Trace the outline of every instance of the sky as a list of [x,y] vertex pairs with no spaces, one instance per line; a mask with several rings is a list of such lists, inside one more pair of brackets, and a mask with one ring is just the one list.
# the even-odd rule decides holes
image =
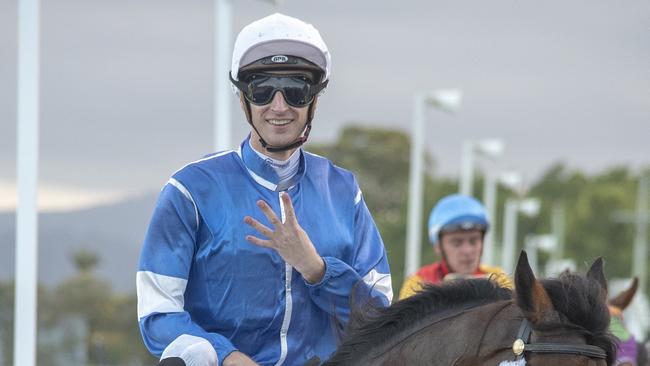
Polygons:
[[[493,163],[478,159],[484,167],[521,171],[532,181],[554,162],[565,161],[569,167],[595,173],[618,164],[638,169],[650,164],[650,3],[646,0],[612,1],[404,1],[284,0],[278,10],[312,23],[319,29],[332,54],[333,69],[329,88],[320,100],[310,140],[314,142],[333,142],[345,125],[352,123],[411,132],[414,93],[455,87],[463,91],[462,107],[454,116],[429,107],[426,113],[425,146],[437,161],[435,175],[458,176],[462,141],[497,137],[505,142],[505,154]],[[53,210],[72,209],[158,190],[176,169],[213,151],[214,7],[213,1],[129,0],[63,0],[41,3],[41,102],[39,179],[41,207]],[[0,0],[0,211],[15,207],[16,146],[17,0]],[[244,25],[277,10],[269,1],[237,0],[233,7],[233,38]],[[249,129],[233,96],[232,145],[237,146]]]

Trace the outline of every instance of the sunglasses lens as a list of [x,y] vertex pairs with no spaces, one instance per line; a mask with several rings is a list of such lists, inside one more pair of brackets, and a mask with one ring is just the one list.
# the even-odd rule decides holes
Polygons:
[[275,89],[272,85],[251,86],[249,88],[249,100],[253,103],[261,105],[268,104],[271,100],[273,96],[273,93]]
[[282,90],[286,100],[290,105],[300,107],[307,105],[311,100],[311,96],[309,93],[309,85],[306,83],[296,83],[296,85],[285,86]]
[[304,107],[312,101],[313,97],[310,93],[310,84],[308,80],[298,76],[265,76],[263,77],[255,77],[249,83],[249,87],[246,96],[249,101],[255,104],[260,105],[268,104],[272,99],[275,93],[279,91],[283,94],[285,99],[288,104],[294,107]]

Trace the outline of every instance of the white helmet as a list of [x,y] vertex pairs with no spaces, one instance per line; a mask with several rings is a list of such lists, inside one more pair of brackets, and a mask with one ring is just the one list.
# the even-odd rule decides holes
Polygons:
[[241,68],[265,57],[283,55],[299,57],[316,65],[324,74],[321,83],[329,79],[331,66],[331,57],[326,45],[315,27],[298,19],[281,14],[276,13],[253,22],[242,29],[236,39],[232,56],[231,76],[234,80],[238,80],[238,73]]
[[[237,37],[234,46],[230,73],[231,85],[235,94],[239,96],[244,104],[247,121],[258,134],[260,142],[265,149],[272,152],[289,150],[300,146],[306,142],[311,129],[311,123],[314,116],[316,97],[322,93],[328,84],[331,66],[331,58],[326,45],[315,27],[298,19],[281,14],[276,13],[251,23],[243,28]],[[308,107],[307,117],[303,131],[294,141],[284,146],[270,146],[259,133],[252,121],[250,102],[240,94],[239,78],[257,71],[274,70],[299,70],[308,72],[313,75],[312,81],[318,84],[313,88],[314,96]]]

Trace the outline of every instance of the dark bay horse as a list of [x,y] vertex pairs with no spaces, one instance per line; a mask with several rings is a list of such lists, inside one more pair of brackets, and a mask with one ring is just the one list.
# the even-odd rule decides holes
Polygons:
[[556,279],[536,279],[529,265],[526,254],[522,251],[514,274],[516,290],[512,291],[498,287],[493,281],[486,279],[456,281],[448,284],[428,287],[417,295],[398,302],[388,308],[353,314],[347,335],[338,349],[323,365],[414,365],[467,366],[471,365],[534,366],[611,366],[615,359],[615,339],[608,331],[610,317],[607,305],[607,285],[603,274],[601,258],[595,261],[585,276],[566,272]]

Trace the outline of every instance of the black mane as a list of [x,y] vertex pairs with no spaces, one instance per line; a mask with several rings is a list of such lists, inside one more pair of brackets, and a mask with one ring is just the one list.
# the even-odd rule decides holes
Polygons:
[[[545,279],[539,280],[551,299],[554,309],[563,317],[563,321],[578,328],[585,337],[588,344],[599,346],[607,353],[608,364],[613,364],[616,353],[616,344],[615,337],[609,332],[610,314],[606,301],[606,293],[597,282],[571,272],[565,272],[556,279]],[[548,326],[552,328],[553,324]]]
[[323,365],[338,363],[351,360],[361,355],[368,349],[384,342],[392,336],[408,328],[426,317],[450,311],[458,312],[501,300],[510,300],[512,291],[499,287],[494,281],[487,279],[453,281],[440,285],[425,286],[420,292],[413,296],[395,303],[387,308],[367,308],[353,309],[346,334],[341,345],[335,355]]

